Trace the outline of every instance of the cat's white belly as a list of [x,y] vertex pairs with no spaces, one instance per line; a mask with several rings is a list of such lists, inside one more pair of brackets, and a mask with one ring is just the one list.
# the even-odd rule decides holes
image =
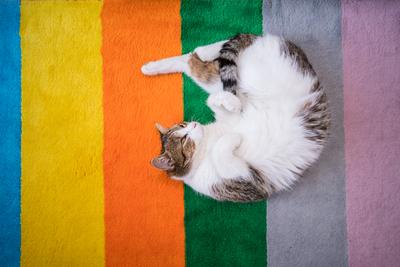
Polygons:
[[[286,102],[285,108],[279,108],[284,104],[275,102],[263,111],[252,106],[245,108],[239,119],[233,116],[221,122],[216,122],[213,127],[214,133],[218,133],[215,128],[220,129],[220,133],[211,138],[215,140],[219,138],[224,134],[235,133],[239,134],[242,138],[240,146],[234,151],[235,155],[243,159],[250,165],[262,171],[276,189],[284,189],[290,187],[297,178],[300,169],[304,169],[317,159],[322,148],[315,143],[306,139],[305,133],[305,129],[302,125],[300,119],[296,117],[290,105],[295,105],[295,102]],[[210,159],[208,159],[199,165],[196,172],[188,184],[204,194],[210,195],[210,185],[217,183],[224,178],[219,176]],[[211,144],[216,142],[210,139]]]
[[[242,141],[239,147],[234,151],[235,155],[243,159],[250,165],[263,172],[273,186],[278,190],[290,187],[297,178],[296,173],[299,168],[304,168],[310,164],[318,157],[320,150],[314,143],[307,141],[304,135],[304,129],[301,125],[298,119],[289,114],[282,114],[281,110],[263,111],[250,111],[242,113],[242,119],[238,120],[235,118],[222,122],[218,122],[213,126],[221,129],[220,133],[210,138],[215,140],[221,137],[222,134],[235,133],[240,134]],[[206,195],[211,196],[210,186],[219,183],[224,178],[219,176],[210,158],[203,158],[190,177],[185,178],[185,182],[199,192]],[[211,145],[216,141],[209,139]],[[212,146],[207,149],[211,150]]]
[[314,142],[310,142],[306,137],[306,131],[300,119],[290,112],[291,108],[285,109],[280,109],[276,107],[263,112],[257,111],[249,111],[248,119],[244,119],[234,128],[243,138],[241,145],[236,151],[236,155],[244,159],[249,164],[262,171],[274,186],[278,189],[283,189],[293,184],[299,174],[299,170],[303,170],[318,158],[322,148]]

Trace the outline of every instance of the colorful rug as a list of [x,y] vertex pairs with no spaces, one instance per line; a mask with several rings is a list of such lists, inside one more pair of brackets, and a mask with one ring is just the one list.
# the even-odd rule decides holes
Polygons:
[[[287,267],[292,266],[317,267],[332,266],[398,266],[400,259],[400,166],[400,52],[400,1],[312,0],[251,0],[246,1],[210,0],[182,0],[24,1],[2,0],[0,8],[0,266],[253,266]],[[290,38],[305,50],[327,91],[333,116],[331,140],[318,163],[309,170],[293,191],[280,194],[265,202],[250,204],[221,203],[205,198],[150,167],[149,161],[159,150],[159,140],[153,125],[157,120],[167,125],[183,119],[210,122],[213,118],[205,103],[206,95],[192,81],[180,75],[144,77],[139,68],[146,61],[188,52],[201,45],[224,39],[241,32],[259,34],[270,32]]]

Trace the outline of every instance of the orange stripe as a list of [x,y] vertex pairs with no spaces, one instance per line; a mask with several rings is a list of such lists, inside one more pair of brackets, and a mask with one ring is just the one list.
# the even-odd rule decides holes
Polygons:
[[181,183],[175,182],[151,167],[149,162],[160,150],[159,136],[154,127],[154,122],[159,121],[167,125],[182,119],[183,113],[182,79],[177,75],[147,78],[141,74],[140,67],[144,62],[181,53],[180,36],[180,1],[116,1],[106,0],[103,7],[102,18],[103,33],[104,119],[104,165],[105,189],[106,266],[185,266],[184,243],[184,222],[183,187]]

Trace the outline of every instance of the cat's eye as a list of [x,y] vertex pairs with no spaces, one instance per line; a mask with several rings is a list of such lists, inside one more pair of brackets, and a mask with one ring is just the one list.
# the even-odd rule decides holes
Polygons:
[[180,123],[179,126],[183,128],[187,127],[186,126],[186,124],[184,123]]

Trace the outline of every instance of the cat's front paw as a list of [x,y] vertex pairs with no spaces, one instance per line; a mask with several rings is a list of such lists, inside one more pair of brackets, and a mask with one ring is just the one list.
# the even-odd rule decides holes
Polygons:
[[242,106],[240,99],[231,93],[229,92],[223,91],[221,92],[215,93],[210,95],[208,99],[208,105],[222,108],[221,107],[230,112],[237,113],[241,112]]

